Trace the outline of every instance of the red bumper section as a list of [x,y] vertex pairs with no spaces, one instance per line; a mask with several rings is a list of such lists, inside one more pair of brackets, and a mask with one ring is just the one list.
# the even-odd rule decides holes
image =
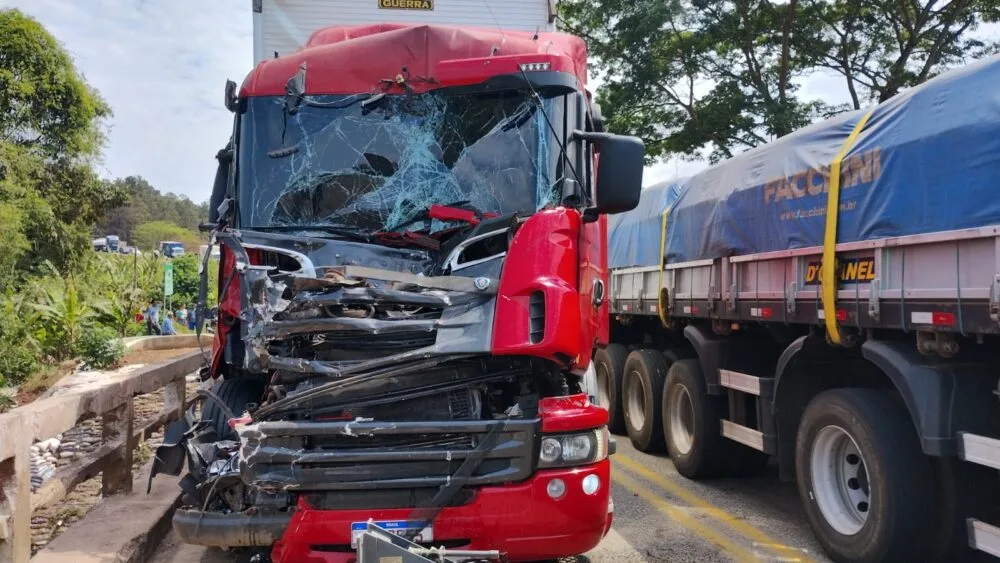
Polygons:
[[[538,471],[529,481],[511,485],[480,488],[472,502],[463,506],[443,509],[433,522],[433,543],[445,542],[452,548],[478,550],[498,549],[510,561],[527,561],[574,556],[587,552],[598,544],[610,528],[612,515],[609,511],[610,487],[610,461],[606,460],[591,466],[576,468]],[[272,556],[273,563],[355,563],[356,557],[351,545],[351,526],[353,522],[406,520],[411,511],[406,509],[340,511],[314,510],[301,501],[281,540],[274,545]],[[554,478],[561,478],[566,484],[565,494],[557,499],[549,498],[547,484]],[[599,476],[601,485],[594,495],[583,493],[582,480],[591,473]]]

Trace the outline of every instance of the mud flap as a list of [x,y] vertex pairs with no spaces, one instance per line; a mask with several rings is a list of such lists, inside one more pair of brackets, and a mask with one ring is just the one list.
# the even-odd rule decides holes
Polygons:
[[151,490],[151,484],[155,475],[162,474],[177,476],[183,469],[186,456],[185,438],[190,428],[190,424],[186,416],[173,422],[166,429],[163,442],[156,450],[147,486],[147,495]]

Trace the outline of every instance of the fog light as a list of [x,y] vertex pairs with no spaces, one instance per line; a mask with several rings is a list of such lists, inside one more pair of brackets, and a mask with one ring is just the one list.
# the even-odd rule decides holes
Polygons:
[[557,499],[561,497],[565,494],[566,488],[564,481],[557,478],[550,481],[547,486],[547,492],[550,497],[554,499]]
[[584,478],[582,482],[582,488],[585,494],[589,495],[593,495],[599,490],[601,481],[597,475],[591,474]]

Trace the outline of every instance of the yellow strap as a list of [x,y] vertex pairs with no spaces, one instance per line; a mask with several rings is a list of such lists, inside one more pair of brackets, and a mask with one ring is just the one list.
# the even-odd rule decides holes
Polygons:
[[837,227],[840,198],[840,177],[841,163],[851,148],[872,114],[873,108],[864,114],[855,126],[831,164],[821,270],[822,304],[825,318],[825,322],[830,340],[835,344],[840,344],[840,335],[835,312],[836,287],[835,278],[835,257],[837,233]]
[[663,211],[661,218],[661,229],[660,252],[659,278],[657,292],[659,317],[662,323],[665,327],[669,324],[665,313],[667,306],[663,298],[663,275],[665,264],[665,249],[667,229],[667,219],[669,207]]

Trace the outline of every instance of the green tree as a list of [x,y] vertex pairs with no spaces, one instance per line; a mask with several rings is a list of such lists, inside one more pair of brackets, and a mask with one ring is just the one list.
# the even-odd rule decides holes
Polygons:
[[808,45],[808,50],[817,67],[828,69],[841,75],[851,99],[851,107],[858,109],[867,102],[884,102],[904,89],[921,83],[947,69],[997,52],[997,43],[985,41],[973,34],[983,22],[997,22],[1000,17],[1000,3],[993,0],[957,0],[943,3],[936,0],[807,0],[822,20],[822,35]]
[[[786,134],[818,118],[861,105],[867,100],[884,101],[904,88],[919,84],[947,67],[997,51],[995,44],[980,41],[971,35],[980,23],[1000,18],[1000,4],[992,0],[958,0],[941,4],[935,0],[790,0],[781,3],[762,0],[565,0],[559,4],[564,28],[585,38],[605,83],[598,95],[610,130],[642,136],[650,159],[678,156],[718,160]],[[843,75],[852,104],[833,108],[820,99],[802,99],[798,85],[808,75],[831,70]]]
[[201,260],[199,255],[193,253],[183,255],[172,260],[174,271],[174,291],[176,295],[173,302],[188,304],[196,301],[200,284],[200,278],[199,271]]
[[65,274],[80,265],[90,245],[89,239],[93,221],[124,202],[123,195],[99,180],[91,165],[103,144],[102,123],[110,114],[109,108],[78,73],[66,51],[38,22],[17,10],[0,9],[0,220],[8,254],[0,263],[0,290],[18,286],[31,276],[45,273],[44,263],[50,262]]
[[150,254],[142,256],[126,256],[110,254],[97,254],[94,258],[87,273],[87,279],[91,281],[92,291],[87,294],[88,300],[94,303],[101,323],[115,331],[121,337],[128,336],[130,329],[134,324],[134,319],[151,297],[156,295],[157,284],[162,282],[158,274],[162,272],[161,262]]
[[206,221],[208,216],[207,203],[196,204],[186,197],[173,194],[162,194],[145,179],[138,176],[131,176],[109,182],[118,193],[125,193],[128,204],[110,210],[98,223],[95,230],[95,235],[116,234],[127,240],[132,241],[135,230],[141,224],[156,221],[165,221],[195,232],[201,222]]
[[583,36],[596,60],[594,68],[605,76],[605,84],[599,95],[610,130],[638,135],[644,139],[650,159],[675,155],[700,158],[706,150],[714,161],[788,133],[808,123],[823,108],[820,100],[798,100],[795,80],[807,67],[798,47],[800,35],[813,33],[817,19],[794,0],[784,5],[744,0],[725,2],[697,2],[650,0],[569,0],[559,4],[565,29]]
[[0,9],[0,138],[20,146],[32,147],[51,157],[95,156],[102,146],[104,138],[100,125],[102,119],[111,115],[110,108],[77,72],[70,57],[59,43],[40,23],[16,9]]
[[54,282],[41,286],[43,299],[35,307],[41,318],[43,329],[42,341],[47,353],[56,360],[63,360],[69,358],[76,352],[78,342],[86,329],[90,328],[97,314],[91,306],[83,300],[74,279],[57,278]]

